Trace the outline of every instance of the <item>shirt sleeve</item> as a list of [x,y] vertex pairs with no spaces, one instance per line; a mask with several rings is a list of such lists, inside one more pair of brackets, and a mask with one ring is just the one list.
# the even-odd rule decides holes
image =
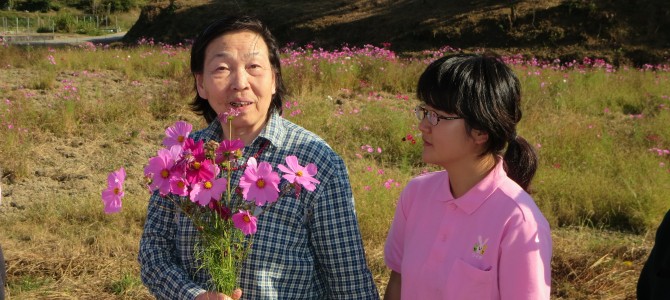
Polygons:
[[338,157],[332,157],[331,162],[331,171],[322,178],[320,190],[316,196],[313,206],[313,217],[310,225],[311,241],[314,248],[317,262],[317,268],[327,283],[329,292],[328,299],[379,299],[379,295],[366,261],[362,240],[354,207],[354,201],[346,168],[342,160]]
[[191,300],[206,290],[189,279],[189,275],[181,266],[174,240],[176,228],[176,212],[174,203],[155,192],[151,197],[149,201],[146,221],[140,243],[138,259],[140,266],[141,279],[145,285],[157,299],[178,299]]
[[515,215],[508,221],[504,235],[501,242],[501,250],[498,276],[501,299],[550,299],[551,273],[550,265],[552,249],[552,244],[549,226],[545,223],[536,223],[534,219],[524,219],[523,215],[520,213]]
[[394,218],[387,236],[384,252],[384,257],[386,265],[392,270],[398,273],[402,274],[401,268],[404,251],[404,238],[406,222],[407,218],[403,206],[403,197],[407,188],[406,188],[401,195],[397,203]]

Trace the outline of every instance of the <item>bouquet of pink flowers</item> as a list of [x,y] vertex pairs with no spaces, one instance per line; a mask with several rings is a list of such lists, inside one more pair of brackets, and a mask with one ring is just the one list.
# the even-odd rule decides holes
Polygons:
[[[286,165],[278,164],[278,169],[284,173],[283,178],[289,182],[280,188],[280,176],[268,162],[258,162],[255,157],[248,158],[245,164],[241,164],[243,144],[242,140],[224,140],[220,143],[213,141],[205,143],[188,138],[193,126],[186,122],[180,121],[165,130],[166,136],[163,142],[165,148],[159,150],[157,156],[150,158],[144,170],[150,191],[159,193],[174,203],[180,211],[190,218],[199,232],[199,242],[196,246],[196,255],[210,274],[217,291],[229,294],[236,288],[236,283],[242,263],[250,251],[259,215],[266,211],[285,193],[294,192],[298,196],[303,188],[309,191],[314,191],[319,181],[314,178],[318,168],[312,163],[302,167],[295,156],[286,156]],[[120,212],[125,172],[122,168],[108,175],[108,187],[101,193],[106,213]],[[233,189],[230,184],[232,172],[239,169],[245,169],[239,181],[239,186]],[[220,120],[230,123],[235,114],[231,113],[220,115]]]

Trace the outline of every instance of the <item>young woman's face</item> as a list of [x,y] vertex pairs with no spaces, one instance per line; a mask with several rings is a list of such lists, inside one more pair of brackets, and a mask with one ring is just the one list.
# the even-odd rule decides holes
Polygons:
[[252,31],[239,31],[225,34],[211,41],[205,52],[203,74],[196,74],[197,88],[200,97],[207,100],[217,114],[230,111],[231,108],[237,110],[241,113],[233,119],[232,126],[236,129],[259,131],[265,124],[272,98],[276,90],[275,81],[275,75],[269,59],[269,50],[262,37]]
[[[423,144],[423,150],[422,157],[424,162],[441,166],[446,168],[477,156],[480,147],[477,146],[476,139],[467,133],[465,119],[452,119],[450,120],[440,119],[436,125],[431,124],[426,116],[420,122],[418,127],[422,134]],[[434,111],[438,116],[445,117],[458,117],[435,109],[427,105],[423,105],[424,109],[429,112]],[[476,134],[474,130],[471,133]]]

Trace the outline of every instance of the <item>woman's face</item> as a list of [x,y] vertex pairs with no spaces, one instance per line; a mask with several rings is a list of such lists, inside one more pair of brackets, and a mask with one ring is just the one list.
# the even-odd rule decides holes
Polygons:
[[275,80],[275,75],[269,59],[269,49],[261,36],[251,31],[238,31],[225,34],[211,41],[205,52],[203,74],[196,74],[197,90],[201,98],[206,99],[217,114],[229,111],[233,108],[241,113],[233,119],[232,126],[236,131],[253,132],[258,133],[265,126],[272,97],[276,91]]
[[[460,119],[448,120],[440,119],[437,125],[431,125],[427,117],[420,121],[418,129],[422,132],[423,148],[422,157],[424,162],[441,166],[445,168],[454,167],[462,163],[468,163],[480,153],[481,149],[481,143],[478,136],[480,133],[476,130],[472,130],[470,136],[466,129],[465,119]],[[427,105],[423,107],[428,111],[435,111],[439,116],[448,117],[458,117],[435,109]]]

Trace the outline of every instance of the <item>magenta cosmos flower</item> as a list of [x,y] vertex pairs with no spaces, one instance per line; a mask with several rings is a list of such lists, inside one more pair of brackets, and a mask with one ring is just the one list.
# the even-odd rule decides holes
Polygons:
[[221,170],[215,164],[208,160],[204,160],[202,161],[195,161],[191,163],[187,166],[186,174],[186,178],[188,182],[192,185],[199,182],[208,180],[212,180]]
[[183,159],[186,163],[190,163],[194,161],[202,161],[206,159],[205,155],[204,146],[204,141],[200,140],[196,141],[190,138],[187,138],[183,146]]
[[[144,169],[145,176],[146,176],[152,180],[148,187],[153,191],[158,190],[161,195],[167,195],[170,191],[170,180],[174,175],[172,170],[175,164],[175,157],[176,153],[167,149],[160,149],[157,156],[150,159],[148,164]],[[171,149],[175,150],[181,149],[180,147],[172,147]]]
[[225,161],[230,161],[236,158],[237,154],[242,152],[238,151],[244,148],[244,143],[239,139],[234,140],[223,140],[215,151],[216,155],[215,163],[219,164]]
[[109,173],[107,181],[108,181],[108,188],[102,191],[102,199],[104,206],[104,212],[108,214],[119,212],[122,206],[122,201],[121,201],[124,196],[123,184],[125,180],[126,175],[125,171],[123,167],[116,171]]
[[234,226],[242,231],[246,235],[254,234],[257,230],[257,218],[252,215],[247,211],[239,210],[239,212],[233,215],[232,219]]
[[278,184],[280,180],[278,173],[272,171],[272,166],[266,162],[262,162],[258,164],[255,158],[253,156],[247,160],[247,166],[242,177],[241,177],[239,185],[242,189],[243,198],[248,201],[254,201],[257,206],[262,206],[269,202],[273,202],[277,201],[279,191]]
[[192,129],[192,125],[186,122],[182,121],[177,121],[173,126],[169,127],[165,130],[166,137],[163,141],[163,145],[169,148],[174,145],[178,145],[183,146],[186,140]]
[[317,174],[317,168],[315,164],[311,163],[305,167],[299,166],[298,160],[296,156],[286,156],[286,162],[288,167],[281,164],[278,165],[278,169],[285,173],[282,177],[288,181],[293,184],[300,185],[309,191],[314,191],[316,187],[315,184],[321,183],[313,177]]
[[222,203],[222,202],[218,200],[214,200],[209,203],[208,207],[212,210],[216,212],[223,220],[227,220],[231,218],[231,210]]

